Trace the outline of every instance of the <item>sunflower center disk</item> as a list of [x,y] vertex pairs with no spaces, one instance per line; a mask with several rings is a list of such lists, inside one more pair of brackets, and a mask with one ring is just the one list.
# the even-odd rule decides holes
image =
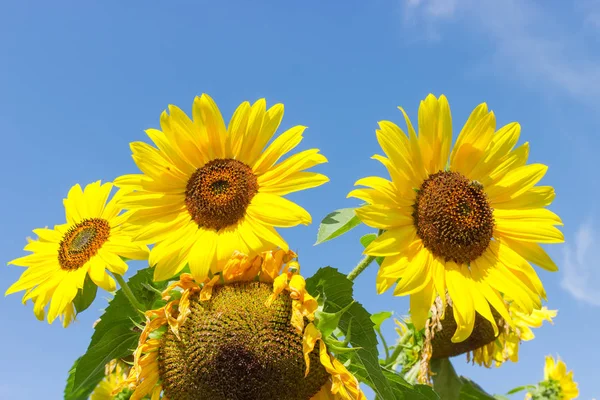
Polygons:
[[99,218],[86,219],[70,228],[64,236],[59,245],[58,260],[60,265],[63,270],[71,271],[76,270],[81,267],[95,255],[102,246],[108,240],[110,233],[110,226],[107,220]]
[[272,292],[272,284],[248,282],[215,287],[210,301],[200,302],[197,296],[190,299],[190,312],[180,330],[180,340],[169,330],[163,335],[159,352],[159,373],[166,397],[173,400],[271,400],[275,399],[290,400],[308,400],[317,393],[330,377],[319,361],[319,354],[316,348],[310,355],[310,374],[305,378],[305,363],[302,350],[302,335],[290,324],[292,301],[288,296],[280,295],[269,308],[264,305]]
[[258,191],[258,182],[250,167],[240,161],[231,159],[215,159],[195,171],[188,181],[185,194],[185,203],[192,218],[199,226],[212,229],[219,230],[235,224],[245,216],[246,210],[252,199]]
[[413,217],[418,236],[422,239],[424,246],[435,255],[460,264],[467,264],[481,256],[487,248],[492,238],[494,226],[493,211],[490,206],[482,186],[474,181],[470,181],[459,172],[441,171],[429,176],[423,183],[418,193],[414,208]]

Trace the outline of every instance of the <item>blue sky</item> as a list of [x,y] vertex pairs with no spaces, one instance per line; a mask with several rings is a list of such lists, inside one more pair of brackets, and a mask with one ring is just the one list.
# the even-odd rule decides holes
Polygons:
[[[159,114],[171,103],[189,111],[194,97],[206,91],[218,104],[227,120],[239,102],[266,97],[268,104],[283,102],[286,108],[282,129],[299,124],[308,126],[301,149],[318,147],[331,161],[317,169],[332,179],[322,188],[290,196],[310,211],[315,222],[311,226],[283,230],[283,235],[299,253],[304,275],[310,275],[321,266],[332,265],[347,273],[360,257],[359,237],[370,230],[362,227],[339,239],[313,248],[319,220],[331,210],[359,204],[345,197],[357,178],[384,172],[369,156],[379,152],[374,132],[378,120],[402,121],[396,106],[403,105],[415,120],[419,101],[429,93],[446,94],[450,102],[456,132],[474,107],[484,100],[495,111],[499,125],[518,120],[522,125],[521,141],[531,142],[530,162],[546,163],[550,168],[542,183],[555,186],[557,198],[551,209],[563,217],[566,244],[548,248],[562,270],[556,273],[539,272],[549,294],[549,307],[560,309],[555,325],[536,330],[537,339],[521,346],[521,362],[490,370],[468,366],[462,356],[454,360],[455,367],[495,394],[541,379],[545,354],[559,354],[574,371],[584,400],[600,396],[597,336],[600,326],[600,266],[595,250],[600,244],[600,217],[596,199],[600,194],[597,172],[600,120],[600,4],[599,0],[550,1],[508,0],[501,2],[469,0],[375,0],[340,2],[205,2],[201,1],[131,2],[4,2],[0,26],[0,129],[3,146],[0,167],[2,181],[0,247],[3,263],[24,254],[22,248],[32,229],[64,222],[63,199],[71,185],[136,172],[127,143],[145,139],[144,129],[159,126]],[[61,399],[68,368],[86,347],[107,295],[103,294],[69,329],[36,321],[31,305],[21,306],[19,294],[0,299],[4,327],[1,331],[0,398],[31,399]],[[399,317],[407,310],[407,299],[375,295],[373,268],[357,279],[357,297],[371,311],[394,310]],[[20,276],[20,267],[0,267],[1,293]]]

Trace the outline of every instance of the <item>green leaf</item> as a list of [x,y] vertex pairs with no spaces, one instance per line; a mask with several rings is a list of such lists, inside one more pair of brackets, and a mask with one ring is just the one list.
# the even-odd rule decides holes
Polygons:
[[463,400],[495,400],[494,397],[485,392],[479,385],[469,379],[465,377],[461,377],[463,384],[459,395],[459,399]]
[[73,303],[78,314],[82,312],[88,308],[96,298],[97,290],[97,286],[91,279],[88,274],[86,276],[83,288],[79,289],[76,296],[73,301]]
[[[378,237],[378,235],[374,233],[363,235],[360,239],[361,244],[366,248],[370,243]],[[384,257],[376,257],[376,259],[375,259],[380,267],[384,259]]]
[[435,391],[440,397],[443,400],[455,400],[459,399],[459,396],[463,383],[448,359],[438,359],[434,360],[431,360],[430,365],[431,371],[433,374],[433,387]]
[[[139,339],[140,329],[135,326],[144,322],[144,316],[132,306],[123,292],[119,289],[109,304],[97,325],[86,353],[74,364],[72,378],[70,374],[65,391],[65,397],[76,399],[87,398],[104,376],[105,364],[114,359],[123,358],[131,355],[136,346]],[[149,309],[159,298],[159,291],[166,287],[167,282],[154,283],[152,279],[153,269],[147,268],[137,272],[127,283],[140,303]],[[149,289],[147,285],[152,286],[155,290]]]
[[339,325],[342,315],[352,306],[353,302],[347,305],[342,309],[336,312],[332,313],[322,311],[318,310],[315,314],[315,323],[317,327],[320,331],[324,337],[328,337]]
[[67,379],[67,383],[64,394],[64,400],[87,400],[87,396],[84,392],[84,390],[77,391],[77,392],[73,390],[75,371],[80,360],[79,357],[74,363],[71,369],[69,370],[69,374]]
[[393,315],[393,313],[388,311],[385,311],[374,314],[371,315],[371,320],[374,324],[374,328],[378,331],[380,331],[382,323],[388,319]]
[[527,391],[536,389],[536,386],[534,385],[524,385],[511,389],[508,393],[507,391],[507,395],[509,395],[520,392],[520,391],[529,390]]
[[433,388],[442,400],[494,400],[494,397],[485,392],[479,385],[467,378],[458,376],[449,359],[437,359],[431,361],[431,370],[433,373]]
[[[440,398],[429,385],[411,385],[398,373],[390,369],[382,368],[383,374],[391,386],[397,399],[416,400],[439,400]],[[363,366],[352,364],[349,368],[351,371],[359,380],[364,381],[364,376],[366,372]],[[388,400],[377,395],[376,400]]]
[[360,224],[361,222],[358,217],[357,217],[353,208],[345,208],[334,211],[326,216],[321,222],[319,228],[315,245],[317,245],[337,237],[349,231]]
[[[400,398],[395,395],[379,364],[378,344],[374,327],[369,314],[362,305],[353,299],[353,283],[335,269],[330,267],[320,268],[316,274],[306,280],[306,289],[315,297],[322,299],[325,312],[337,312],[350,305],[347,311],[341,315],[338,329],[346,336],[346,340],[356,351],[351,353],[355,363],[363,366],[365,371],[363,381],[371,386],[378,395],[386,400]],[[351,334],[348,333],[351,328]]]

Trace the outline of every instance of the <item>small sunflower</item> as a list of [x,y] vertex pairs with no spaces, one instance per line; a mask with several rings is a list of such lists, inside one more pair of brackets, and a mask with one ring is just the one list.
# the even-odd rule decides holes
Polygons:
[[544,288],[530,262],[553,272],[558,268],[538,243],[557,243],[565,241],[563,235],[555,226],[563,224],[557,215],[544,208],[551,203],[555,195],[551,186],[535,186],[546,173],[547,167],[540,164],[526,165],[529,149],[528,142],[515,149],[520,133],[519,123],[511,123],[496,131],[495,117],[484,102],[475,108],[458,136],[455,146],[451,150],[452,128],[450,109],[446,98],[429,95],[420,105],[418,119],[418,136],[409,118],[401,107],[408,129],[408,136],[393,122],[381,121],[376,133],[379,142],[387,157],[372,156],[387,168],[391,178],[371,177],[361,179],[355,184],[369,187],[354,190],[348,195],[369,203],[355,210],[358,216],[366,225],[385,231],[364,250],[367,255],[385,257],[377,278],[377,289],[380,294],[395,284],[394,295],[410,295],[410,307],[413,323],[420,329],[424,327],[430,307],[437,297],[445,301],[447,291],[454,304],[453,311],[457,326],[452,341],[459,342],[466,340],[472,332],[477,313],[495,326],[494,312],[499,313],[508,323],[512,322],[504,300],[514,301],[526,314],[541,308],[541,298],[545,298]]
[[141,142],[131,143],[133,158],[143,174],[124,175],[115,181],[117,186],[132,188],[136,191],[124,196],[120,204],[133,211],[131,219],[137,239],[156,244],[150,254],[150,265],[155,266],[155,281],[165,280],[177,274],[188,264],[193,276],[201,283],[208,275],[211,264],[214,273],[219,271],[235,250],[251,255],[277,248],[287,250],[288,246],[274,228],[310,224],[311,216],[305,209],[282,197],[289,193],[315,187],[329,181],[324,175],[303,171],[328,160],[315,149],[303,151],[279,162],[280,158],[300,144],[305,126],[295,126],[278,136],[269,144],[282,120],[284,108],[280,103],[267,110],[265,99],[259,100],[252,105],[245,101],[238,107],[227,128],[216,104],[208,95],[204,94],[194,100],[191,121],[183,111],[172,105],[160,116],[161,130],[151,129],[146,132],[157,148]]
[[559,357],[555,362],[552,356],[547,356],[544,371],[544,380],[538,384],[535,390],[528,392],[525,398],[535,400],[569,400],[576,399],[579,395],[577,384],[573,379],[573,371],[567,372],[566,365]]
[[[114,400],[119,399],[120,394],[116,396],[112,393],[115,391],[121,386],[126,379],[130,370],[130,367],[119,360],[113,360],[105,366],[105,377],[94,390],[90,397],[90,400]],[[126,399],[127,393],[123,393],[123,399]]]
[[163,292],[164,307],[146,312],[146,323],[134,354],[134,363],[127,382],[123,385],[134,391],[130,400],[138,400],[150,395],[153,400],[161,398],[174,400],[187,399],[219,400],[224,399],[361,400],[365,398],[355,377],[335,358],[328,352],[320,332],[313,323],[317,302],[305,289],[305,280],[299,273],[299,267],[294,252],[277,250],[250,257],[237,252],[227,262],[222,272],[198,284],[190,274],[183,274]]
[[34,303],[34,313],[38,319],[43,320],[46,313],[44,308],[50,303],[47,319],[50,324],[59,316],[62,320],[65,327],[74,320],[76,314],[73,301],[79,289],[81,289],[87,276],[98,286],[108,291],[113,291],[117,288],[114,279],[108,274],[107,269],[113,273],[123,275],[128,268],[122,257],[133,259],[145,259],[148,255],[147,247],[134,241],[124,228],[126,223],[126,216],[116,203],[124,195],[124,191],[118,191],[107,204],[113,184],[97,181],[86,186],[83,191],[79,184],[72,187],[63,202],[66,214],[66,224],[56,225],[54,229],[40,228],[32,231],[38,236],[38,240],[30,240],[23,250],[34,253],[11,261],[7,264],[28,267],[19,279],[6,291],[6,295],[25,290],[24,303],[31,299]]

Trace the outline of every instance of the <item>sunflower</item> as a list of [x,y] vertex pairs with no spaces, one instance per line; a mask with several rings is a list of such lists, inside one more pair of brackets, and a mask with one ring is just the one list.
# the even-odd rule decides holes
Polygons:
[[431,305],[437,297],[445,301],[447,291],[454,304],[453,311],[457,326],[452,341],[459,342],[466,340],[472,332],[477,312],[497,329],[493,310],[510,324],[513,324],[504,300],[514,301],[526,314],[541,308],[541,298],[545,298],[544,288],[530,262],[553,272],[558,268],[538,243],[557,243],[565,241],[563,235],[555,226],[562,225],[560,217],[545,208],[556,196],[551,186],[536,186],[548,168],[540,164],[526,165],[529,148],[528,142],[515,149],[520,133],[519,123],[511,123],[497,130],[494,113],[489,111],[485,103],[479,105],[471,114],[451,150],[452,128],[450,109],[446,98],[430,95],[420,104],[418,119],[418,137],[409,118],[401,107],[408,129],[408,136],[393,122],[381,121],[376,133],[378,141],[387,156],[372,156],[387,168],[391,178],[371,177],[361,179],[355,184],[368,187],[351,191],[348,195],[369,203],[356,209],[356,214],[367,225],[385,231],[365,249],[365,254],[386,257],[377,276],[377,289],[380,294],[395,285],[394,296],[410,295],[410,307],[413,323],[420,329],[424,327]]
[[[119,388],[126,379],[131,368],[119,360],[113,360],[105,366],[105,377],[94,390],[90,397],[90,400],[114,400],[119,398],[119,396],[114,396],[113,392]],[[127,393],[123,392],[124,399],[129,397],[126,397]]]
[[320,332],[313,323],[318,302],[305,290],[305,282],[299,271],[296,255],[290,251],[276,250],[249,257],[237,252],[230,257],[222,272],[199,283],[190,274],[184,273],[163,292],[164,307],[146,312],[146,323],[134,354],[134,363],[128,379],[123,386],[133,390],[131,400],[137,400],[149,396],[154,400],[161,398],[176,399],[235,399],[352,400],[365,400],[356,379],[341,363],[329,353]]
[[468,359],[482,366],[491,367],[492,363],[497,367],[509,360],[513,362],[518,362],[518,352],[521,341],[528,341],[533,340],[535,336],[531,328],[540,328],[545,320],[552,323],[552,319],[557,316],[557,311],[544,307],[540,310],[535,310],[529,315],[518,310],[516,306],[509,308],[515,327],[507,326],[501,331],[495,340],[486,345],[480,347],[467,354]]
[[280,158],[300,144],[305,126],[292,127],[270,142],[282,120],[284,108],[281,103],[267,110],[264,98],[251,105],[247,102],[242,103],[234,113],[227,128],[216,104],[208,95],[204,94],[194,100],[191,121],[183,111],[172,105],[160,116],[161,131],[153,129],[145,131],[157,147],[140,142],[131,143],[133,159],[143,173],[123,176],[115,180],[116,186],[132,188],[136,191],[125,196],[119,204],[133,211],[130,221],[133,225],[136,239],[155,244],[150,255],[150,265],[155,266],[154,280],[165,280],[177,274],[188,264],[193,276],[201,283],[208,275],[211,264],[214,273],[220,270],[235,250],[251,255],[277,248],[288,250],[288,245],[273,227],[288,227],[311,223],[311,216],[305,209],[282,197],[289,193],[318,186],[329,180],[324,175],[303,171],[328,160],[315,149],[302,151],[280,162]]
[[526,394],[526,399],[541,400],[567,400],[576,399],[579,395],[577,384],[573,379],[573,371],[567,373],[566,364],[559,358],[555,361],[552,356],[547,356],[544,371],[544,381],[540,382],[534,390]]
[[66,224],[56,225],[53,229],[43,228],[32,230],[39,238],[28,242],[24,249],[33,253],[9,262],[11,264],[27,268],[18,280],[6,291],[6,295],[25,290],[24,303],[31,299],[34,303],[34,313],[38,319],[43,320],[46,313],[44,308],[50,303],[47,319],[50,324],[59,316],[62,320],[65,327],[74,320],[76,314],[73,301],[78,292],[82,288],[87,276],[96,285],[108,291],[113,291],[117,288],[114,279],[108,274],[107,269],[114,274],[123,275],[128,268],[122,257],[133,259],[145,259],[148,255],[148,247],[134,241],[125,229],[127,217],[116,203],[126,192],[120,189],[107,204],[113,184],[97,181],[86,186],[83,191],[79,184],[72,187],[63,201],[66,215]]
[[[432,316],[428,319],[424,330],[417,330],[409,317],[401,321],[396,320],[397,330],[399,338],[395,348],[395,354],[392,365],[396,369],[401,367],[401,371],[407,381],[414,383],[430,383],[430,360],[450,358],[462,354],[467,354],[467,360],[489,368],[495,363],[496,368],[509,360],[517,363],[519,346],[521,341],[530,341],[535,337],[531,328],[538,328],[542,326],[544,320],[551,322],[557,314],[557,310],[548,310],[545,306],[540,310],[534,310],[532,314],[528,315],[522,312],[513,304],[508,304],[509,310],[515,326],[508,325],[496,312],[496,324],[501,327],[500,331],[494,331],[493,327],[489,321],[479,315],[476,316],[475,328],[471,336],[463,342],[453,343],[450,339],[457,326],[451,310],[447,310],[448,318],[441,319],[442,311],[434,305],[431,311]],[[452,300],[447,298],[447,307],[451,307]],[[436,303],[441,303],[441,299],[436,299]]]

